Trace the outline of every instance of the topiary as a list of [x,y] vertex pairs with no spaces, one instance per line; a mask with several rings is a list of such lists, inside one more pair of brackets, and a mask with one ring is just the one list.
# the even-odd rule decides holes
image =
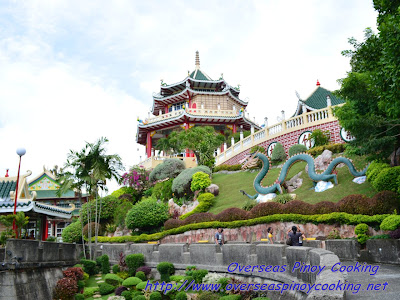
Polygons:
[[372,183],[373,187],[378,191],[390,191],[397,192],[399,187],[398,186],[397,179],[400,175],[400,166],[396,166],[398,167],[393,167],[384,169],[378,174],[376,178]]
[[135,277],[136,277],[142,280],[142,281],[146,281],[147,279],[147,278],[144,272],[140,271],[138,272],[136,272]]
[[193,192],[198,191],[202,191],[211,184],[211,180],[209,175],[203,172],[198,172],[194,174],[193,173],[191,184],[191,189]]
[[400,227],[400,215],[390,215],[384,219],[380,225],[380,229],[385,230],[391,230],[391,231],[395,230]]
[[136,285],[136,289],[139,290],[143,290],[145,289],[147,285],[147,281],[143,281],[141,282]]
[[383,191],[376,194],[370,199],[368,203],[370,207],[371,213],[371,215],[392,213],[396,210],[400,210],[400,206],[399,195],[394,192],[388,191]]
[[215,218],[217,221],[224,222],[229,222],[237,220],[244,220],[248,219],[248,212],[239,208],[238,208],[232,207],[234,208],[230,208],[226,209],[215,216]]
[[184,225],[185,223],[185,221],[178,219],[168,219],[164,224],[164,229],[166,230],[179,227]]
[[170,275],[173,275],[175,272],[175,268],[173,264],[169,262],[162,262],[157,265],[157,269],[159,272],[161,276],[161,281],[168,282],[170,281]]
[[156,166],[152,171],[149,176],[150,181],[164,180],[168,178],[172,179],[173,178],[177,177],[184,169],[185,171],[185,165],[183,161],[179,159],[168,159],[163,162],[163,163]]
[[142,280],[136,277],[130,277],[126,279],[122,282],[122,285],[126,287],[131,288],[142,282]]
[[120,294],[123,294],[121,293],[128,290],[128,288],[123,286],[120,286],[116,288],[115,293],[116,296],[123,296]]
[[127,213],[125,224],[130,229],[140,228],[141,229],[152,228],[161,226],[169,217],[168,212],[168,207],[167,205],[152,198],[148,198],[150,199],[145,199],[134,205],[132,209]]
[[215,221],[216,219],[214,214],[206,212],[207,213],[196,213],[188,217],[183,221],[180,221],[184,224],[191,224],[195,223],[208,222]]
[[101,264],[101,268],[102,274],[108,274],[110,271],[110,266],[109,259],[108,255],[105,254],[101,256],[101,261],[100,259]]
[[131,208],[132,210],[133,205],[131,202],[127,201],[124,201],[116,207],[113,217],[114,223],[117,226],[121,228],[124,228],[125,226],[125,221],[126,215]]
[[149,300],[162,300],[162,295],[158,292],[152,292],[150,295]]
[[138,268],[144,265],[144,255],[140,253],[138,254],[130,254],[126,256],[125,260],[128,267],[128,272],[130,276],[134,276],[136,272],[137,268]]
[[96,262],[91,260],[81,259],[81,261],[80,261],[83,266],[83,268],[84,272],[90,275],[94,275],[97,274],[96,269]]
[[274,148],[271,155],[271,160],[275,162],[282,161],[286,160],[286,154],[283,146],[281,143],[277,143]]
[[63,272],[64,277],[68,277],[73,279],[76,281],[82,280],[84,277],[84,272],[82,268],[80,267],[72,267],[70,268],[69,268],[64,271]]
[[109,284],[114,286],[115,287],[121,284],[123,281],[120,277],[115,274],[106,274],[106,276],[104,278],[105,282]]
[[172,186],[173,180],[171,177],[171,179],[155,184],[154,188],[153,189],[152,196],[157,199],[162,201],[165,202],[172,198],[173,197],[172,192]]
[[355,226],[355,233],[356,235],[363,234],[367,234],[368,230],[369,230],[369,226],[367,224],[361,223]]
[[147,266],[142,266],[138,268],[137,267],[136,272],[142,271],[142,273],[143,271],[146,276],[150,275],[151,271],[151,268]]
[[376,161],[374,161],[369,165],[367,169],[366,174],[368,181],[372,183],[380,173],[381,171],[385,169],[390,168],[390,165],[386,163],[380,163]]
[[[136,291],[138,290],[132,292],[132,298],[136,297],[137,296],[143,295],[144,294],[140,291]],[[141,284],[140,282],[139,284]]]
[[269,215],[282,213],[283,207],[283,205],[279,203],[273,202],[264,202],[266,203],[261,203],[257,205],[252,209],[251,209],[249,213],[251,218],[256,218]]
[[132,295],[131,291],[123,291],[121,294],[121,296],[125,298],[125,300],[130,300],[132,299]]
[[204,269],[198,269],[200,270],[195,270],[192,275],[196,283],[202,283],[202,279],[208,274],[208,271]]
[[328,201],[321,201],[323,202],[319,202],[313,205],[313,214],[326,214],[338,211],[338,208],[336,204],[332,202]]
[[289,149],[289,155],[290,157],[297,154],[302,153],[308,152],[306,151],[308,150],[306,146],[302,144],[297,144],[292,146]]
[[183,275],[174,275],[170,276],[171,283],[173,281],[177,282],[181,282],[182,280],[182,283],[185,279],[185,276]]
[[72,223],[63,229],[61,236],[62,235],[63,242],[70,243],[78,243],[82,241],[82,225],[80,221],[79,220],[73,223]]
[[119,265],[115,264],[117,265],[113,265],[112,268],[113,273],[116,274],[119,272],[120,272],[120,268]]
[[114,292],[115,288],[113,285],[106,283],[100,283],[99,286],[99,293],[102,295],[106,295],[111,293]]
[[[97,211],[100,212],[100,220],[97,221],[100,223],[107,223],[112,220],[116,207],[123,201],[113,196],[109,195],[99,199],[97,199]],[[80,219],[85,225],[88,221],[87,214],[88,208],[92,212],[96,212],[96,200],[91,200],[82,205],[82,207],[80,210]],[[91,215],[91,221],[95,221],[95,214],[93,213]]]
[[72,278],[68,277],[66,277],[57,281],[56,286],[54,292],[54,297],[55,299],[68,300],[73,298],[73,297],[78,291],[77,281]]
[[366,234],[359,234],[357,237],[357,241],[362,245],[366,243],[366,242],[370,237]]
[[79,293],[75,295],[75,300],[84,300],[85,298],[83,294],[79,294]]
[[143,295],[139,295],[137,296],[136,296],[132,299],[135,300],[146,300],[146,297]]
[[176,300],[187,300],[187,294],[183,291],[179,292],[178,292],[175,297]]
[[126,271],[121,271],[123,272],[119,272],[118,271],[117,276],[124,280],[128,278],[129,277],[129,273]]
[[337,203],[338,211],[353,214],[366,214],[370,215],[372,213],[371,210],[369,203],[369,199],[367,196],[363,195],[355,194],[357,195],[350,195],[346,196],[343,198]]
[[95,292],[99,291],[99,287],[86,287],[84,290],[83,294],[85,298],[89,298],[93,296]]
[[188,194],[192,193],[190,188],[193,174],[197,173],[198,172],[203,172],[209,175],[211,175],[211,169],[205,166],[199,166],[194,168],[186,169],[179,174],[173,181],[172,188],[173,193],[183,196],[186,192]]

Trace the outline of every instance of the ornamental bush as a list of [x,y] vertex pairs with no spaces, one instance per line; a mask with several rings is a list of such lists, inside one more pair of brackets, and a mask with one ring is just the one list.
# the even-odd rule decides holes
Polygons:
[[114,292],[115,288],[113,285],[106,283],[100,283],[99,286],[99,293],[102,295],[106,295],[111,293]]
[[144,191],[145,191],[152,187],[153,183],[149,179],[149,174],[151,173],[142,166],[138,166],[140,167],[133,167],[127,172],[122,175],[122,180],[123,184],[132,188],[135,190],[135,194],[137,194],[139,200],[140,198]]
[[192,275],[196,283],[202,283],[203,278],[208,274],[208,270],[202,269],[197,270],[193,271]]
[[160,200],[164,202],[166,202],[173,197],[172,194],[172,186],[173,180],[172,178],[165,181],[161,182],[160,182],[156,184],[155,185],[153,189],[152,196],[158,200]]
[[120,286],[116,288],[115,293],[116,296],[123,296],[120,294],[123,294],[121,293],[128,290],[128,288],[123,286]]
[[399,195],[394,192],[388,191],[383,191],[374,195],[368,202],[371,209],[371,215],[379,214],[392,213],[396,210],[396,211],[400,211],[400,202]]
[[173,275],[175,272],[175,268],[173,264],[169,262],[162,262],[157,265],[157,269],[159,272],[161,276],[161,281],[170,282],[170,275]]
[[297,154],[302,153],[308,152],[306,151],[308,150],[306,146],[302,144],[297,144],[292,146],[289,149],[289,157],[290,157]]
[[183,221],[179,220],[185,224],[190,224],[206,222],[215,221],[216,219],[215,215],[211,213],[205,212],[207,213],[196,213],[188,217]]
[[285,204],[293,200],[292,196],[289,194],[278,194],[272,201],[283,204]]
[[85,298],[83,294],[79,294],[79,293],[75,295],[75,300],[84,300]]
[[[108,196],[101,198],[97,200],[97,212],[100,213],[100,205],[101,209],[100,220],[97,221],[101,223],[106,223],[112,220],[116,208],[122,201],[114,196],[108,195]],[[80,210],[80,219],[85,225],[88,219],[87,214],[88,206],[91,212],[91,221],[95,221],[96,204],[96,200],[91,200],[84,204]]]
[[338,207],[335,203],[328,201],[323,201],[313,205],[313,214],[327,214],[338,211]]
[[330,134],[329,130],[322,131],[321,129],[315,129],[311,134],[309,138],[309,140],[314,140],[314,146],[321,146],[329,144]]
[[367,234],[368,230],[369,230],[369,226],[368,225],[364,223],[361,223],[355,226],[355,233],[356,235],[363,234]]
[[[239,208],[228,208],[216,215],[215,218],[217,221],[224,222],[229,222],[237,220],[243,220],[248,219],[248,212]],[[194,216],[193,214],[192,218]]]
[[128,267],[128,272],[130,276],[134,276],[138,268],[144,265],[144,255],[140,253],[138,254],[130,254],[126,256],[125,260]]
[[131,288],[142,282],[142,280],[136,277],[130,277],[126,279],[122,282],[122,285],[128,288]]
[[147,281],[143,281],[141,282],[136,285],[136,289],[140,291],[145,289],[147,284]]
[[209,175],[203,172],[195,172],[197,173],[193,174],[191,184],[191,189],[193,192],[198,191],[202,191],[211,184],[211,180]]
[[257,205],[252,209],[250,210],[249,214],[251,218],[256,218],[269,215],[278,214],[282,212],[283,205],[279,203],[273,202],[264,202],[266,203],[261,203]]
[[282,208],[284,213],[304,214],[309,215],[313,214],[314,205],[308,203],[303,201],[297,200],[293,200],[289,202],[285,204],[284,204]]
[[73,223],[72,223],[65,228],[62,232],[62,236],[63,242],[72,243],[78,243],[82,241],[82,226],[80,221],[79,220]]
[[271,155],[271,160],[275,162],[282,161],[286,160],[286,154],[283,146],[281,143],[277,143],[274,148]]
[[375,161],[373,161],[368,167],[366,174],[368,181],[372,183],[380,173],[381,171],[385,169],[390,168],[390,165],[386,163],[382,163]]
[[241,170],[242,166],[241,164],[231,165],[222,164],[222,165],[217,166],[214,168],[214,172],[225,171],[237,171]]
[[395,230],[391,232],[390,232],[389,236],[391,237],[389,238],[396,239],[400,239],[400,228],[399,228]]
[[193,210],[192,211],[180,216],[180,219],[184,220],[185,219],[190,216],[196,213],[205,212],[207,212],[213,205],[215,196],[211,193],[202,193],[197,199],[199,202],[198,206]]
[[74,296],[78,291],[77,281],[72,278],[68,277],[66,277],[57,281],[56,286],[54,292],[54,298],[57,299],[66,300],[70,300],[74,298]]
[[83,268],[75,267],[71,267],[73,268],[69,268],[64,271],[63,272],[64,277],[72,278],[73,280],[78,281],[83,279],[84,277],[84,273],[82,269]]
[[149,300],[162,300],[162,295],[158,292],[152,292],[150,295],[150,296]]
[[198,172],[203,172],[209,175],[211,175],[211,169],[206,166],[199,166],[194,168],[186,169],[179,174],[173,181],[172,188],[173,193],[174,193],[176,197],[178,195],[183,196],[185,193],[190,194],[191,192],[191,188],[190,190],[193,173],[194,174]]
[[109,259],[108,255],[105,254],[100,257],[101,269],[102,274],[106,274],[110,273],[110,266]]
[[111,196],[113,196],[117,198],[119,198],[124,195],[131,195],[131,199],[134,203],[135,195],[135,190],[131,187],[124,186],[117,190],[111,193]]
[[187,294],[183,291],[180,292],[179,291],[175,297],[176,300],[187,300]]
[[220,300],[240,300],[241,298],[241,296],[239,295],[226,295],[228,296],[224,296],[220,298],[218,299]]
[[317,146],[316,146],[308,150],[307,153],[315,157],[320,155],[322,154],[324,150],[329,150],[333,153],[342,153],[345,149],[345,145],[347,144],[327,144],[329,145]]
[[366,242],[370,237],[366,234],[358,234],[357,239],[358,242],[362,245],[364,245]]
[[83,266],[83,268],[84,272],[90,275],[95,275],[96,273],[96,262],[92,260],[82,259],[80,261]]
[[115,287],[119,286],[123,281],[120,277],[115,274],[113,274],[109,273],[111,274],[106,274],[106,276],[104,278],[105,282],[109,284],[114,286]]
[[[186,224],[185,221],[178,219],[168,219],[164,224],[164,229],[166,230],[182,226],[185,224]],[[197,215],[196,213],[195,215]]]
[[123,291],[121,294],[122,298],[123,296],[125,300],[132,300],[132,295],[131,291]]
[[118,274],[116,273],[120,272],[120,268],[119,265],[115,264],[117,265],[113,265],[112,270],[114,274]]
[[400,215],[391,215],[384,219],[380,225],[380,229],[385,230],[391,230],[391,231],[395,230],[400,227]]
[[143,295],[139,295],[137,296],[136,296],[132,299],[135,300],[147,300],[145,296]]
[[130,229],[138,228],[143,230],[147,229],[161,226],[169,217],[168,212],[168,207],[167,205],[152,198],[147,198],[149,199],[144,199],[135,205],[133,207],[127,214],[125,222],[126,226]]
[[346,196],[337,203],[338,211],[353,214],[362,214],[371,215],[371,209],[369,203],[369,199],[368,197],[364,195],[357,194],[355,195],[350,195]]
[[113,218],[114,222],[115,225],[121,228],[124,228],[125,226],[125,219],[127,214],[129,210],[133,208],[133,204],[131,202],[127,201],[124,201],[116,207]]
[[99,287],[86,287],[84,290],[83,294],[85,298],[89,298],[93,296],[95,292],[99,291]]
[[176,177],[184,170],[185,170],[185,165],[183,161],[179,159],[176,159],[172,158],[174,159],[169,159],[165,160],[162,164],[157,165],[151,172],[149,176],[151,182],[152,181],[163,180],[168,179],[166,178],[172,179]]
[[143,272],[146,276],[150,275],[151,271],[151,268],[147,266],[142,266],[138,268],[137,267],[136,272]]
[[138,271],[137,273],[136,271],[135,277],[136,277],[142,280],[142,281],[146,281],[147,279],[147,278],[144,272],[142,271]]
[[123,272],[119,272],[118,271],[117,276],[124,280],[128,278],[129,277],[129,273],[126,271],[121,271]]
[[397,179],[400,175],[400,166],[395,167],[387,168],[386,168],[381,171],[377,176],[375,180],[372,183],[373,187],[378,191],[390,191],[397,192],[399,187],[398,188],[398,183]]
[[[90,222],[90,223],[85,225],[83,229],[83,234],[87,239],[88,237],[89,231],[89,227],[90,225],[91,232],[91,236],[95,236],[95,232],[96,224],[95,222]],[[98,235],[102,235],[103,233],[102,227],[101,224],[97,223],[98,229]]]

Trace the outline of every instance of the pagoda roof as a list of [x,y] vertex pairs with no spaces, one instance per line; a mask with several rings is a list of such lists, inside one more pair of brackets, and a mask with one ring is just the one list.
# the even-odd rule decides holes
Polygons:
[[[56,207],[56,206],[49,205],[37,202],[38,201],[21,201],[17,200],[17,212],[21,211],[24,212],[32,211],[50,216],[66,219],[70,219],[72,216],[72,209],[68,209],[68,210]],[[0,204],[0,213],[12,213],[14,210],[14,201],[2,201]]]
[[1,181],[0,182],[0,201],[6,201],[10,199],[10,192],[13,191],[15,192],[16,186],[16,180],[4,181],[5,180]]
[[207,81],[213,81],[208,75],[199,69],[195,69],[189,76],[190,78],[198,80]]
[[296,116],[302,113],[302,107],[304,104],[306,108],[311,111],[316,110],[322,109],[326,107],[327,107],[327,96],[329,96],[331,100],[331,104],[332,106],[344,103],[346,102],[342,99],[336,96],[330,91],[320,86],[318,81],[317,86],[317,87],[311,94],[311,95],[304,100],[300,99],[298,101],[298,106],[297,106],[295,114],[292,116]]

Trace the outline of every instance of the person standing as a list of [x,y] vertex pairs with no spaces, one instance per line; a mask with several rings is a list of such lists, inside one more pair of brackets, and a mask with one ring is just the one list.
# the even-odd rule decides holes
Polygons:
[[268,227],[267,232],[268,245],[269,244],[274,244],[273,228],[272,227]]
[[218,245],[222,246],[224,243],[223,229],[222,228],[218,228],[216,233],[215,234],[215,243]]
[[291,230],[288,231],[288,238],[290,239],[291,243],[290,245],[293,246],[302,246],[302,243],[299,242],[300,238],[305,238],[304,234],[298,231],[298,227],[294,226],[292,226]]

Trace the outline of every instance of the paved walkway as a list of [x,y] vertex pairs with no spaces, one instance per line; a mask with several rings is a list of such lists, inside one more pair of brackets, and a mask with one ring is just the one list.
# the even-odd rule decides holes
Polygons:
[[[354,295],[351,291],[346,291],[346,299],[355,299],[368,300],[366,299],[383,300],[389,299],[391,300],[400,299],[400,266],[396,265],[380,264],[371,264],[374,265],[378,265],[380,266],[379,270],[376,275],[371,276],[369,273],[347,273],[346,280],[351,283],[356,284],[360,283],[362,285],[360,291]],[[383,292],[383,285],[376,291],[366,290],[369,283],[376,284],[384,284],[386,281],[388,284]],[[350,266],[355,264],[355,262],[342,262],[342,265]]]

